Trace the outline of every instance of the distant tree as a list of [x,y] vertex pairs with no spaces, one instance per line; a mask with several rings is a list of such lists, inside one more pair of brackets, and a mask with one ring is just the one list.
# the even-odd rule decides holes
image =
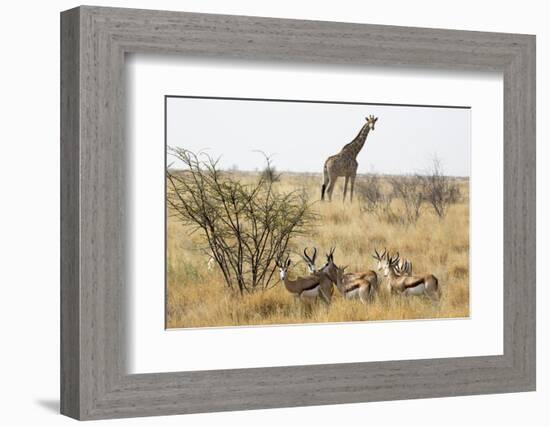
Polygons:
[[443,218],[446,214],[450,205],[458,202],[460,198],[460,189],[458,183],[451,177],[444,175],[440,160],[436,156],[432,162],[432,168],[424,175],[418,175],[418,178],[422,184],[422,191],[424,200],[430,205],[435,213],[439,218]]
[[423,194],[422,181],[416,176],[401,176],[390,178],[390,185],[391,183],[393,193],[403,202],[404,214],[401,222],[412,224],[416,223],[420,217],[422,205],[424,199]]
[[392,205],[394,194],[390,191],[384,191],[380,175],[371,173],[355,181],[355,188],[361,202],[360,209],[364,212],[376,215],[379,219],[388,223],[397,223],[401,222],[401,218],[395,211]]
[[266,164],[264,168],[261,173],[261,178],[271,183],[279,182],[281,178],[281,174],[277,172],[275,167],[273,164],[272,159],[273,155],[268,155],[262,151],[258,150],[255,150],[256,152],[261,153],[264,157]]

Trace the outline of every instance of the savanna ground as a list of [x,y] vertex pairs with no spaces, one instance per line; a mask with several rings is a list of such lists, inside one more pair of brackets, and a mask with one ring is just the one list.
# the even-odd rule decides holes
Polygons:
[[[216,267],[209,271],[207,267],[208,257],[201,248],[205,245],[200,233],[190,234],[190,230],[169,213],[167,221],[167,252],[166,327],[171,328],[202,327],[361,321],[446,318],[469,317],[469,183],[467,179],[459,180],[460,196],[458,202],[451,205],[441,220],[428,205],[424,206],[416,224],[402,224],[366,211],[357,190],[363,177],[357,176],[356,197],[353,204],[341,202],[343,181],[341,177],[334,191],[332,203],[319,202],[321,176],[313,174],[283,174],[276,184],[282,192],[304,188],[320,217],[308,235],[295,237],[290,244],[292,264],[290,278],[306,275],[306,267],[300,256],[305,246],[318,248],[317,265],[322,266],[325,261],[325,252],[336,246],[335,261],[338,265],[348,265],[347,272],[375,270],[374,249],[396,251],[413,262],[413,274],[432,273],[438,278],[442,294],[441,300],[435,304],[426,298],[389,296],[382,292],[367,306],[356,300],[344,300],[335,288],[332,304],[328,307],[320,302],[310,306],[305,306],[288,293],[280,281],[268,290],[242,295],[225,287],[222,276]],[[393,206],[398,215],[402,209],[397,199]],[[381,272],[377,272],[380,285],[386,280]],[[256,179],[250,174],[243,174],[242,179]],[[387,178],[381,177],[381,185],[387,185]]]

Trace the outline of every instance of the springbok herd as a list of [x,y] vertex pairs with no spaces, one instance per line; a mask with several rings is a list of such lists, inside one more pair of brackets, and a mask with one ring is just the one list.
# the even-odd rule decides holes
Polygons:
[[290,255],[278,259],[276,264],[280,271],[280,277],[287,291],[304,302],[310,302],[318,298],[328,305],[332,300],[334,284],[345,299],[359,299],[365,304],[371,301],[378,292],[385,292],[391,295],[416,296],[425,296],[434,301],[438,301],[441,295],[438,280],[433,274],[419,275],[412,275],[412,264],[409,260],[401,259],[398,252],[393,257],[386,249],[381,253],[375,250],[373,256],[377,263],[375,268],[386,277],[385,283],[380,287],[377,273],[372,270],[361,272],[345,272],[347,266],[339,267],[334,260],[334,248],[326,255],[327,260],[324,266],[318,269],[315,263],[318,249],[314,248],[311,257],[305,247],[302,257],[307,267],[308,275],[292,280],[288,278],[288,271],[291,265]]

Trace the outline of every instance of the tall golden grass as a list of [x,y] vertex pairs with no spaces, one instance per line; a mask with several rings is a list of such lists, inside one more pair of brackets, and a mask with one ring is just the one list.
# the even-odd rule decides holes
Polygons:
[[[372,257],[375,248],[396,251],[413,262],[414,274],[431,273],[438,277],[443,296],[437,304],[426,298],[390,296],[380,293],[373,302],[366,305],[357,300],[344,300],[336,289],[331,306],[318,303],[306,306],[287,292],[281,282],[266,291],[242,295],[228,289],[216,268],[208,272],[207,266],[208,258],[199,248],[205,245],[199,233],[190,234],[190,228],[182,225],[176,218],[169,215],[167,222],[167,289],[166,316],[168,328],[204,327],[329,322],[447,318],[469,317],[469,180],[460,181],[461,200],[450,207],[446,216],[440,220],[428,206],[424,206],[419,221],[414,225],[390,224],[377,216],[360,210],[361,203],[357,197],[353,204],[342,203],[342,179],[336,187],[332,203],[319,203],[321,176],[301,174],[283,174],[277,185],[282,192],[305,188],[320,218],[310,235],[294,238],[290,249],[293,262],[290,272],[291,276],[306,275],[305,265],[299,255],[306,246],[319,248],[318,267],[325,263],[324,253],[336,246],[335,263],[349,266],[346,271],[362,271],[375,268],[375,261]],[[381,283],[384,279],[382,272],[377,272]],[[243,179],[251,179],[250,175]]]

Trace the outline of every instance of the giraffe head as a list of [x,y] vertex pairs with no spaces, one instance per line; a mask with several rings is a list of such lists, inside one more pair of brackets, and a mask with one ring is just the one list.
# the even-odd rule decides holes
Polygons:
[[370,116],[366,117],[367,124],[370,130],[374,130],[375,128],[375,124],[378,119],[377,117],[374,117],[374,115],[368,115]]

